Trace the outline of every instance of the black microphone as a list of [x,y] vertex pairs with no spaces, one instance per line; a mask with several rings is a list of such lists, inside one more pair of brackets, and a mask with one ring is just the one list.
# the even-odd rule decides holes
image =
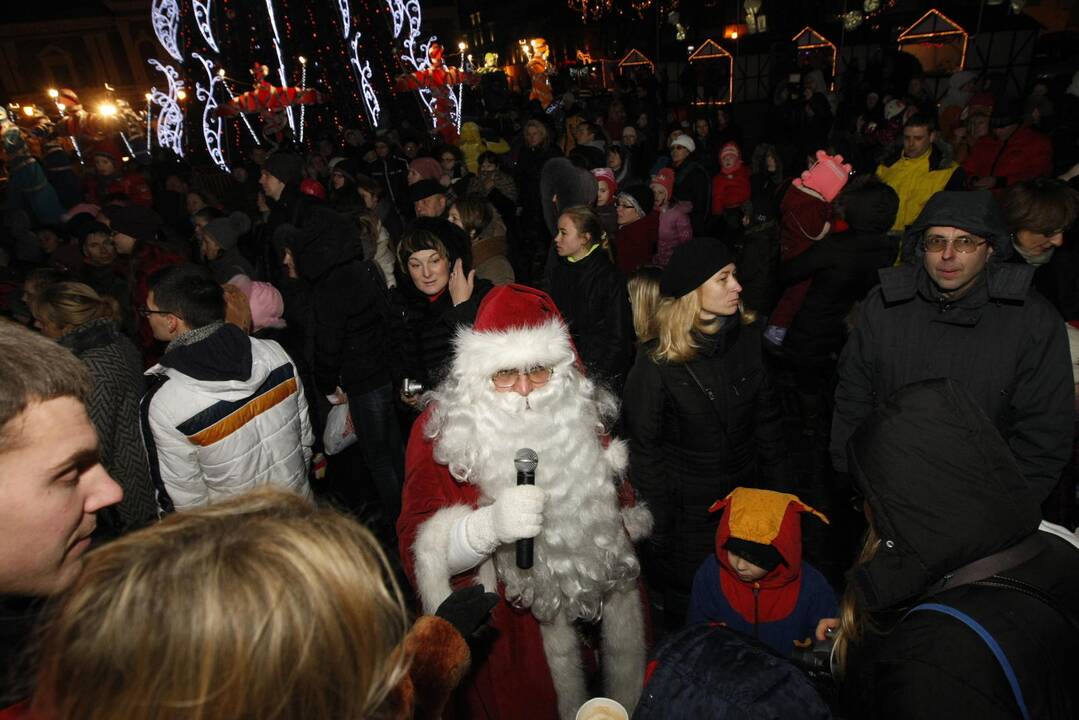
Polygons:
[[[538,464],[538,455],[534,450],[527,448],[522,448],[515,453],[514,462],[517,474],[517,485],[535,485],[535,471]],[[533,562],[533,537],[516,540],[516,564],[519,569],[531,569]]]

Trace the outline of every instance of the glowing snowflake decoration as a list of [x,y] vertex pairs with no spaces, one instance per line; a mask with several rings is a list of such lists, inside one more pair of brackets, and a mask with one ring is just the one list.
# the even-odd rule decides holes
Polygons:
[[179,48],[179,28],[181,16],[178,0],[152,0],[151,17],[153,30],[160,43],[176,61],[183,63],[183,55]]
[[[395,38],[399,39],[405,24],[407,23],[407,36],[400,40],[406,52],[401,58],[415,70],[425,70],[431,67],[428,52],[431,44],[437,40],[437,36],[432,36],[424,43],[417,45],[421,30],[422,14],[419,0],[387,0],[394,22]],[[455,126],[460,129],[462,118],[461,108],[463,97],[463,87],[459,86],[455,89],[448,87],[447,96],[450,107],[450,117]],[[435,112],[435,99],[429,89],[418,89],[420,98],[427,112],[432,128],[438,127]]]

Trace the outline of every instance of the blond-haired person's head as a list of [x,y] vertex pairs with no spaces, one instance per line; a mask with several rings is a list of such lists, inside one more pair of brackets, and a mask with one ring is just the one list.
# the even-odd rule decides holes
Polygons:
[[286,720],[377,718],[388,692],[402,680],[407,662],[396,649],[407,630],[406,612],[386,559],[372,535],[353,520],[284,491],[266,489],[200,510],[173,515],[155,526],[124,537],[89,555],[82,576],[56,607],[43,637],[34,712],[52,720],[109,718],[229,720],[247,718]]

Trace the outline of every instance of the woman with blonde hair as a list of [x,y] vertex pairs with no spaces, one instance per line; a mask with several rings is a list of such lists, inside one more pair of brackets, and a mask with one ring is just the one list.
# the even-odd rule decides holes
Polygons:
[[555,252],[549,256],[547,272],[547,289],[567,323],[577,352],[588,370],[590,378],[607,385],[619,395],[632,355],[632,314],[629,304],[625,280],[615,267],[606,249],[607,239],[596,212],[588,206],[575,206],[565,209],[558,218],[556,235],[553,241]]
[[[144,720],[237,720],[327,720],[438,717],[447,698],[469,665],[469,649],[453,624],[436,617],[422,618],[410,632],[402,597],[386,557],[371,533],[348,517],[282,490],[265,489],[181,514],[90,553],[77,584],[55,606],[43,632],[31,717],[53,720],[136,718]],[[469,633],[482,626],[494,598],[475,588],[451,597],[440,609]]]
[[655,320],[655,338],[640,347],[626,383],[623,411],[630,447],[630,474],[637,489],[654,513],[656,525],[645,579],[663,596],[663,621],[670,631],[681,627],[686,614],[694,575],[701,562],[713,552],[718,519],[708,509],[738,486],[786,490],[792,478],[782,432],[780,411],[763,361],[760,334],[741,320],[740,288],[733,254],[721,240],[698,237],[676,248],[660,280],[660,300]]
[[94,384],[86,408],[99,437],[102,463],[124,491],[123,501],[100,513],[102,533],[119,534],[155,521],[159,512],[143,448],[139,421],[141,400],[145,386],[141,355],[131,341],[121,333],[117,323],[117,301],[101,295],[85,284],[73,282],[61,282],[44,287],[32,298],[31,309],[41,333],[67,348],[87,366]]
[[638,344],[643,344],[652,340],[656,337],[656,314],[660,300],[660,281],[662,274],[662,269],[653,265],[647,265],[639,268],[628,278],[627,289],[633,316],[633,325]]

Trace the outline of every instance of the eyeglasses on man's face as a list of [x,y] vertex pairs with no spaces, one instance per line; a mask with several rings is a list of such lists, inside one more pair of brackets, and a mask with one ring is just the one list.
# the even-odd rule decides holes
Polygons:
[[984,239],[966,235],[950,238],[938,235],[928,235],[923,240],[923,248],[926,252],[933,253],[939,253],[944,251],[949,244],[951,244],[955,252],[960,253],[967,254],[975,252],[980,246],[985,245],[988,241]]
[[508,389],[513,387],[522,375],[527,376],[532,385],[537,386],[541,386],[547,383],[553,374],[553,369],[548,367],[540,366],[536,366],[528,369],[506,369],[496,372],[491,378],[496,388],[501,389]]
[[136,309],[138,314],[143,317],[147,318],[152,315],[156,314],[160,314],[165,315],[172,314],[170,311],[156,310],[151,309],[146,306],[141,306]]

